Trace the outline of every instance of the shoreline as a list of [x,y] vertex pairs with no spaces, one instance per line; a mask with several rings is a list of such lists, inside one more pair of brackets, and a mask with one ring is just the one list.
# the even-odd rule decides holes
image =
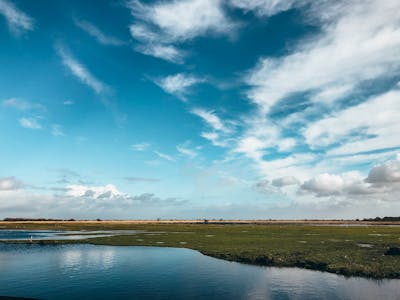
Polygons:
[[117,224],[134,225],[147,224],[151,225],[160,224],[193,224],[236,225],[234,224],[243,225],[348,225],[352,226],[356,225],[361,226],[389,225],[396,226],[400,226],[400,221],[367,221],[345,220],[233,220],[235,219],[229,220],[198,219],[194,220],[78,220],[70,221],[72,220],[52,221],[53,220],[45,221],[30,220],[22,221],[0,221],[0,229],[2,225],[25,224],[49,224],[56,225],[54,224],[67,225],[87,225]]

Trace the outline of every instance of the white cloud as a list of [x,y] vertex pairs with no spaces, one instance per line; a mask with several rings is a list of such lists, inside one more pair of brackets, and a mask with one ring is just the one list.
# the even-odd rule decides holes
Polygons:
[[67,100],[63,102],[63,105],[71,105],[75,104],[75,102],[70,100]]
[[228,19],[222,7],[222,1],[218,0],[187,0],[177,1],[164,2],[160,1],[153,4],[144,4],[139,1],[130,1],[128,6],[131,10],[132,14],[136,19],[136,22],[130,26],[130,32],[133,37],[142,43],[136,49],[146,54],[165,59],[174,62],[181,62],[183,55],[173,44],[187,41],[199,36],[203,36],[210,34],[230,35],[232,31],[236,26],[233,22]]
[[[12,177],[9,177],[0,179],[0,213],[1,217],[17,216],[24,217],[73,218],[91,219],[98,218],[132,218],[132,216],[139,218],[145,215],[150,218],[155,218],[163,215],[164,210],[176,211],[176,207],[188,202],[186,200],[174,197],[165,198],[161,198],[152,193],[144,193],[136,195],[121,192],[115,185],[111,184],[94,186],[84,185],[70,185],[63,187],[59,187],[36,189],[30,189],[29,186],[22,186],[18,180]],[[154,206],[157,206],[157,211],[154,210]],[[54,194],[48,193],[51,191],[56,193]]]
[[144,45],[140,45],[135,47],[135,50],[144,54],[147,55],[162,59],[175,63],[182,63],[185,55],[185,53],[179,49],[174,46],[170,45],[150,44],[146,44]]
[[187,156],[188,157],[193,159],[193,158],[197,157],[199,153],[198,152],[196,149],[193,149],[189,148],[189,142],[186,142],[182,144],[176,146],[177,151],[183,155]]
[[200,136],[210,141],[214,146],[224,147],[228,144],[225,141],[221,139],[219,134],[215,132],[202,132]]
[[342,177],[337,175],[333,175],[326,173],[317,176],[303,183],[302,189],[313,192],[320,196],[323,196],[335,194],[339,194],[343,188],[345,183]]
[[77,197],[85,197],[93,199],[111,199],[119,197],[125,195],[119,191],[113,184],[108,184],[103,186],[96,186],[74,185],[68,185],[67,187],[66,196]]
[[157,27],[165,35],[168,40],[182,40],[191,39],[198,36],[202,36],[208,33],[230,34],[228,33],[234,26],[224,13],[222,6],[221,1],[217,0],[180,0],[182,1],[159,2],[153,5],[145,5],[137,1],[131,1],[129,6],[134,16],[144,22]]
[[29,16],[25,13],[18,9],[15,4],[7,0],[0,0],[0,15],[3,15],[7,22],[8,26],[10,30],[13,34],[18,35],[26,31],[34,30],[34,20]]
[[309,12],[310,19],[319,20],[322,26],[322,32],[315,37],[298,45],[290,55],[278,58],[262,58],[256,68],[251,71],[247,81],[253,87],[249,92],[249,98],[261,107],[264,112],[269,111],[272,106],[286,97],[298,92],[313,92],[315,101],[328,102],[336,98],[349,94],[364,81],[400,74],[400,54],[398,50],[400,46],[400,15],[396,12],[400,11],[400,2],[395,0],[380,1],[376,0],[369,0],[365,1],[351,0],[352,1],[314,2]]
[[175,161],[175,159],[171,156],[164,153],[158,151],[154,151],[155,154],[161,158],[166,160],[169,161]]
[[45,108],[43,105],[29,102],[25,101],[21,99],[15,98],[10,98],[2,101],[2,105],[5,107],[13,108],[21,111],[36,110],[45,110]]
[[372,98],[367,101],[335,113],[307,126],[303,132],[307,144],[315,148],[321,148],[338,143],[340,143],[340,145],[327,152],[331,155],[345,155],[388,148],[400,147],[400,141],[398,133],[400,132],[400,123],[396,120],[400,120],[400,91],[395,90]]
[[151,146],[150,143],[144,142],[140,143],[139,143],[131,145],[130,148],[135,151],[144,151],[146,150]]
[[89,70],[73,57],[66,49],[61,46],[58,46],[57,49],[60,56],[64,65],[69,69],[71,73],[83,83],[93,89],[96,93],[100,94],[108,90],[108,87],[102,82],[92,75]]
[[2,177],[4,178],[0,178],[0,191],[18,190],[19,189],[23,187],[25,185],[20,181],[18,180],[14,177]]
[[320,174],[309,180],[304,182],[301,187],[300,193],[308,193],[318,197],[330,197],[330,200],[334,202],[348,203],[363,196],[365,200],[370,199],[369,196],[373,195],[375,201],[388,196],[390,197],[393,195],[386,190],[378,189],[364,181],[363,176],[357,170],[338,175],[330,174],[327,173]]
[[278,158],[267,160],[256,160],[256,167],[262,176],[266,176],[268,178],[275,178],[288,176],[288,174],[302,180],[309,178],[311,174],[318,172],[318,169],[313,166],[313,165],[317,159],[317,155],[310,153],[295,153],[290,155],[283,158]]
[[375,200],[373,201],[397,201],[400,193],[400,160],[390,160],[375,166],[369,172],[367,177],[356,171],[348,172],[336,175],[326,173],[320,174],[304,182],[301,186],[300,193],[308,193],[318,197],[329,197],[333,201],[340,200],[342,203],[355,201],[357,199],[362,199],[365,201]]
[[162,88],[165,92],[176,95],[181,99],[185,101],[186,99],[185,95],[188,94],[190,87],[203,81],[203,80],[195,76],[188,74],[180,73],[168,76],[154,82]]
[[235,7],[242,9],[246,11],[253,11],[259,16],[271,16],[298,6],[299,6],[307,2],[304,0],[229,0],[229,4]]
[[279,127],[275,124],[271,122],[261,115],[253,115],[244,120],[244,124],[246,129],[241,137],[237,138],[237,143],[234,152],[242,153],[248,157],[253,159],[258,163],[266,153],[272,151],[270,150],[281,152],[288,152],[294,148],[297,143],[294,138],[284,137],[281,135]]
[[31,129],[42,129],[42,127],[40,123],[39,123],[37,119],[33,118],[20,118],[19,121],[20,125],[23,127]]
[[204,120],[207,124],[217,131],[228,132],[230,131],[221,120],[215,113],[214,111],[208,111],[204,109],[198,108],[191,110],[191,113],[198,116]]
[[254,136],[245,136],[238,141],[238,144],[235,150],[235,152],[243,153],[248,157],[253,159],[257,161],[261,160],[264,154],[265,154],[264,150],[268,145],[269,144],[265,142]]
[[366,182],[377,184],[400,183],[400,160],[398,159],[394,161],[389,161],[381,165],[376,166],[371,169],[366,180]]
[[52,135],[57,137],[60,136],[65,136],[65,134],[62,129],[62,126],[58,124],[53,124],[51,128],[51,133]]
[[88,21],[75,19],[74,20],[75,25],[93,37],[100,43],[104,45],[119,46],[124,45],[125,43],[119,39],[115,37],[107,35],[100,30],[100,29]]
[[272,185],[278,187],[282,187],[286,186],[299,184],[299,180],[293,176],[283,176],[285,177],[276,178],[272,180]]
[[27,110],[31,107],[30,104],[22,100],[15,98],[11,98],[4,100],[2,103],[3,106],[7,107],[11,107],[15,108],[19,110]]

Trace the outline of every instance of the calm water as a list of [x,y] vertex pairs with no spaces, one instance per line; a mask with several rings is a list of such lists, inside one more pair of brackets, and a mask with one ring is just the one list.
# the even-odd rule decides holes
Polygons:
[[91,238],[96,237],[103,237],[119,235],[130,234],[134,234],[140,231],[130,230],[119,230],[97,231],[77,231],[43,230],[0,230],[0,240],[30,240],[32,237],[32,240],[75,240]]
[[42,299],[116,299],[120,298],[131,299],[400,299],[400,281],[394,280],[376,281],[358,278],[347,278],[326,273],[292,268],[271,268],[252,266],[210,258],[192,250],[171,248],[143,247],[122,247],[86,245],[33,245],[0,244],[0,296],[9,296],[30,297]]

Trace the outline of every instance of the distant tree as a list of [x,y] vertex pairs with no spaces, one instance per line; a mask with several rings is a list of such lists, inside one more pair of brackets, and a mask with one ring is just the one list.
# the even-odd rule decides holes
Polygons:
[[209,223],[208,219],[205,219],[203,220],[204,224],[208,224]]

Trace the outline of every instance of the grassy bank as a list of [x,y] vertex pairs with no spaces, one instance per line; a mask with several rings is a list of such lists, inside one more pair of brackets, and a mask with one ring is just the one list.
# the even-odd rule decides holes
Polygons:
[[389,256],[384,254],[389,247],[400,247],[400,227],[374,226],[321,226],[299,225],[230,225],[208,224],[127,224],[114,222],[82,223],[49,223],[45,224],[29,223],[0,224],[1,228],[26,229],[107,230],[118,229],[141,230],[148,231],[141,234],[94,238],[82,241],[65,241],[55,242],[49,241],[43,243],[67,243],[74,242],[104,245],[155,246],[164,247],[180,247],[193,249],[207,255],[228,260],[260,265],[283,266],[289,267],[293,266],[330,272],[339,274],[378,278],[400,278],[400,256]]

